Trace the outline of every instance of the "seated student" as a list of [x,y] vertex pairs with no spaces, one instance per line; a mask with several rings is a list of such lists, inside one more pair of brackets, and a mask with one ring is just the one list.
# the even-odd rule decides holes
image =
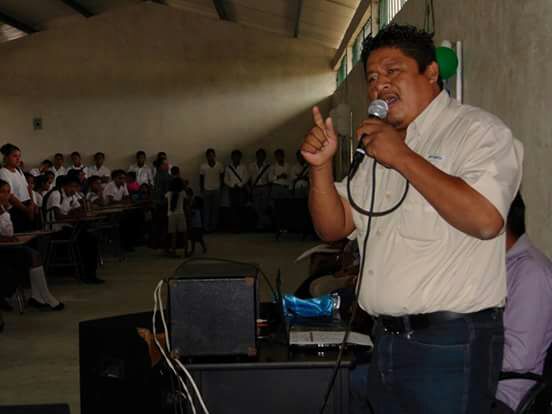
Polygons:
[[126,175],[127,183],[127,189],[129,193],[131,196],[139,191],[140,191],[141,186],[137,181],[136,176],[136,172],[132,171],[128,171]]
[[185,256],[188,257],[187,218],[188,201],[184,186],[183,180],[177,177],[172,180],[169,186],[169,190],[166,194],[168,208],[167,212],[168,220],[168,234],[170,238],[170,246],[167,246],[166,253],[171,256],[177,257],[176,249],[177,245],[177,240],[179,236],[184,239],[184,246]]
[[51,171],[49,171],[44,174],[44,175],[47,179],[47,191],[51,190],[55,185],[55,181],[56,177],[54,173]]
[[106,205],[106,202],[103,194],[104,190],[101,178],[97,176],[93,176],[88,179],[88,191],[86,195],[86,200],[93,206],[100,207]]
[[270,228],[271,222],[269,213],[270,203],[270,187],[269,174],[270,164],[266,160],[266,151],[262,148],[257,150],[256,155],[256,161],[250,164],[249,171],[251,191],[251,196],[254,210],[257,216],[257,224],[256,226],[258,230],[264,230]]
[[174,166],[170,167],[170,175],[173,177],[179,177],[180,179],[180,168],[177,166]]
[[67,170],[74,170],[83,171],[85,178],[89,177],[88,176],[88,168],[82,163],[82,159],[80,153],[75,151],[71,155],[71,159],[73,163],[73,165]]
[[24,174],[20,167],[21,153],[20,149],[14,145],[9,143],[4,145],[0,148],[0,152],[4,157],[3,166],[0,170],[0,178],[8,183],[11,189],[10,204],[12,206],[9,211],[16,233],[25,232],[32,230],[34,221],[35,206],[32,201],[27,182]]
[[70,169],[69,171],[68,169],[67,177],[72,177],[78,180],[79,182],[79,190],[76,195],[80,199],[84,199],[84,195],[86,191],[87,187],[87,184],[86,177],[83,171],[81,170]]
[[[7,262],[17,268],[23,267],[25,272],[28,272],[30,281],[31,291],[31,296],[28,302],[29,305],[38,308],[48,308],[55,311],[59,311],[64,308],[64,304],[58,301],[50,292],[46,281],[45,274],[39,252],[27,246],[21,246],[17,247],[9,248],[4,247],[0,253],[0,258],[5,267]],[[10,198],[10,190],[9,185],[6,181],[0,180],[0,247],[3,242],[7,242],[16,240],[13,224],[10,215],[7,210]],[[2,276],[7,277],[4,273]]]
[[94,176],[98,176],[104,184],[110,181],[111,170],[104,165],[105,159],[105,154],[102,152],[97,152],[94,156],[94,165],[89,167],[87,171],[88,177]]
[[202,199],[194,196],[193,190],[191,188],[187,188],[186,192],[188,199],[189,204],[191,205],[190,212],[189,223],[190,221],[190,234],[191,248],[190,255],[194,255],[196,243],[198,243],[201,245],[204,255],[207,251],[206,243],[203,238],[204,230],[204,224],[202,219],[203,209]]
[[44,174],[51,169],[53,165],[51,161],[47,159],[42,161],[42,162],[38,168],[34,168],[30,170],[30,174],[36,177]]
[[153,171],[151,167],[146,164],[146,153],[141,150],[136,153],[136,164],[134,164],[129,167],[129,172],[136,172],[136,178],[139,184],[153,185]]
[[49,179],[48,175],[39,175],[41,176],[35,177],[34,181],[33,196],[32,194],[33,201],[38,207],[42,207],[43,198],[46,193],[50,190]]
[[[525,205],[519,192],[511,205],[507,220],[506,246],[507,252],[506,260],[507,270],[507,301],[504,313],[504,333],[505,341],[502,371],[527,372],[541,374],[548,348],[552,342],[552,263],[547,256],[534,246],[525,232]],[[512,414],[523,397],[535,382],[527,380],[504,380],[498,382],[497,397],[497,406],[493,409],[493,414]]]
[[125,202],[130,200],[130,196],[126,184],[126,173],[122,169],[118,169],[113,171],[111,175],[112,181],[105,185],[103,192],[103,196],[106,204],[111,204]]
[[[79,180],[74,176],[61,176],[55,183],[60,185],[50,191],[44,198],[43,203],[43,214],[49,227],[56,232],[53,236],[54,238],[69,239],[73,232],[73,228],[71,224],[60,222],[58,221],[70,218],[77,218],[84,213],[79,197],[77,196],[80,186]],[[96,284],[105,282],[97,277],[98,241],[93,235],[85,231],[80,231],[77,241],[82,259],[85,274],[81,275],[83,282],[88,283]]]
[[241,163],[242,157],[242,153],[238,149],[231,152],[231,163],[225,168],[224,182],[228,189],[230,202],[231,226],[234,232],[239,232],[242,228],[244,223],[241,223],[241,219],[243,215],[243,210],[247,197],[246,186],[249,180],[247,167]]
[[67,175],[66,174],[66,169],[64,165],[64,158],[63,154],[59,153],[56,153],[54,157],[54,164],[50,170],[55,175],[54,180],[59,176]]

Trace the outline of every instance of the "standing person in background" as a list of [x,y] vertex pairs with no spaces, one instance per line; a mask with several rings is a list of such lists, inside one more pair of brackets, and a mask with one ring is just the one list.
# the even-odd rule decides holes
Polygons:
[[194,196],[193,190],[190,188],[186,188],[186,193],[188,197],[188,201],[191,206],[190,213],[190,234],[191,248],[190,255],[194,255],[195,251],[196,242],[200,244],[203,250],[204,255],[207,251],[206,243],[203,238],[204,230],[204,224],[202,218],[202,212],[204,211],[204,207],[202,204],[202,199],[198,197]]
[[71,159],[73,163],[73,165],[67,170],[74,170],[81,171],[84,173],[84,177],[87,178],[88,176],[88,168],[82,163],[82,159],[80,153],[76,151],[71,154]]
[[307,198],[308,194],[309,180],[309,165],[304,158],[299,149],[296,153],[297,164],[293,166],[291,176],[291,192],[295,198]]
[[156,171],[152,193],[153,223],[151,243],[153,248],[157,248],[162,247],[166,248],[167,244],[167,232],[168,226],[167,219],[166,200],[165,196],[168,191],[170,182],[172,178],[169,173],[168,162],[166,159],[160,159],[155,162]]
[[20,167],[21,152],[19,148],[9,143],[4,145],[0,148],[0,152],[3,156],[3,166],[0,170],[0,178],[9,184],[11,193],[9,204],[12,206],[9,211],[16,233],[31,231],[33,229],[34,215],[36,207],[32,201],[27,181],[23,172]]
[[184,188],[183,180],[179,178],[175,178],[170,182],[169,190],[165,196],[167,200],[168,232],[170,239],[170,245],[167,247],[166,252],[169,256],[178,257],[176,252],[178,237],[182,238],[184,242],[185,257],[189,257],[187,230],[187,214],[186,210],[187,206],[187,195]]
[[224,167],[216,159],[216,154],[214,149],[211,148],[206,151],[206,162],[200,166],[200,185],[201,195],[203,199],[204,207],[203,218],[205,231],[210,232],[215,231],[218,225],[220,200],[221,196],[221,190],[224,178]]
[[270,228],[271,222],[269,213],[270,205],[270,189],[269,172],[271,165],[266,160],[267,155],[265,150],[261,148],[256,151],[256,161],[250,164],[249,171],[251,190],[251,196],[254,210],[257,216],[257,221],[256,226],[257,230],[265,230]]
[[56,178],[60,176],[66,175],[66,169],[64,165],[64,155],[60,153],[56,153],[54,157],[54,164],[52,168],[50,170],[54,175],[54,183]]
[[43,160],[38,168],[34,168],[30,170],[30,174],[34,176],[35,177],[45,174],[51,169],[53,165],[51,161],[47,159]]
[[233,232],[240,232],[243,224],[241,220],[247,196],[247,189],[246,185],[249,180],[247,167],[241,163],[242,157],[241,151],[237,150],[233,150],[231,154],[231,163],[226,167],[224,177],[224,184],[228,187],[230,203],[231,227]]
[[283,149],[277,149],[274,153],[275,162],[272,165],[270,169],[269,178],[272,185],[271,194],[273,199],[289,198],[290,194],[289,190],[291,173],[289,164],[285,160],[285,153]]
[[136,172],[136,179],[140,185],[145,184],[152,186],[153,184],[153,172],[151,168],[146,163],[146,153],[141,150],[136,153],[136,164],[134,164],[129,167],[129,172]]
[[109,182],[111,175],[111,170],[104,165],[105,159],[105,154],[102,152],[97,152],[94,156],[94,165],[89,167],[88,168],[88,177],[95,176],[100,177],[103,183]]

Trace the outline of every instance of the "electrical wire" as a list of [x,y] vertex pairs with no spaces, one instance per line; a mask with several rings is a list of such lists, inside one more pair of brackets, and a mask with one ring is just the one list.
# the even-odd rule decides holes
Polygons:
[[355,287],[352,309],[352,314],[347,326],[339,351],[334,369],[326,390],[323,403],[319,414],[324,414],[328,401],[336,380],[342,362],[344,351],[347,345],[348,339],[352,329],[352,325],[356,317],[359,306],[358,300],[363,278],[366,259],[367,246],[371,230],[372,222],[372,217],[379,217],[390,214],[399,208],[404,201],[408,193],[409,187],[409,183],[406,179],[405,189],[401,198],[392,208],[381,212],[374,212],[376,191],[376,172],[377,162],[374,158],[372,161],[372,172],[371,193],[369,210],[365,210],[356,203],[352,195],[351,188],[351,184],[353,176],[352,171],[352,167],[349,171],[347,179],[347,189],[348,201],[353,208],[361,214],[368,217],[365,236],[363,242],[360,268],[357,283]]
[[[190,373],[177,357],[173,360],[184,372],[189,382],[191,383],[194,390],[197,398],[205,414],[210,414],[204,402],[200,392],[197,386]],[[160,306],[161,312],[161,317],[164,329],[166,340],[167,349],[171,352],[170,345],[168,330],[163,309],[163,303],[161,293],[161,289],[163,285],[164,281],[163,280],[158,284],[157,295],[157,300]],[[183,380],[182,382],[186,393],[189,398],[190,403],[194,412],[195,412],[195,407],[193,403],[193,400],[188,390],[185,386]]]

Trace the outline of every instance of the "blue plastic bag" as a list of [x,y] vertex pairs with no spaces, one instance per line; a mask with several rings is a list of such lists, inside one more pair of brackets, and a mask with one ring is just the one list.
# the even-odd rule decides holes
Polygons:
[[329,294],[314,298],[306,299],[301,299],[289,294],[285,294],[282,298],[284,314],[288,320],[298,317],[305,318],[333,318],[334,312],[339,309],[339,296],[335,294]]

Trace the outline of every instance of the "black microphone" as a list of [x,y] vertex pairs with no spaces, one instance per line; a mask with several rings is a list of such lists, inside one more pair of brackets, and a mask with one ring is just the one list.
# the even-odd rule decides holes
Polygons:
[[[377,99],[372,101],[369,105],[368,110],[368,118],[376,118],[382,120],[386,120],[389,108],[387,102],[381,99]],[[365,157],[367,155],[363,145],[363,140],[364,136],[365,135],[361,136],[357,147],[355,151],[351,165],[349,176],[349,180],[353,178]]]

